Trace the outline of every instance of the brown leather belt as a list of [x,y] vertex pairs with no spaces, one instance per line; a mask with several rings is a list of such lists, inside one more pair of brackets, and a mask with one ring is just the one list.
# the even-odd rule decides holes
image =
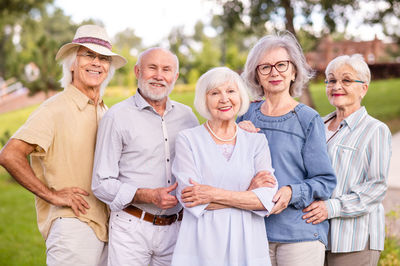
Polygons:
[[[150,222],[154,225],[164,226],[165,225],[170,225],[176,221],[181,221],[183,217],[183,208],[179,213],[171,215],[155,215],[145,212],[143,219],[144,220],[148,222]],[[122,210],[136,217],[141,218],[144,211],[134,206],[130,205],[124,209]]]

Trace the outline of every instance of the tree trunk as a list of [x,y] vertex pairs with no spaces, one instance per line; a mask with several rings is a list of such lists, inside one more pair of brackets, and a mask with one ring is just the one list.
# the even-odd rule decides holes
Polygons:
[[[291,4],[291,0],[282,0],[282,6],[283,6],[285,10],[286,28],[289,32],[290,32],[297,38],[293,22],[294,18],[294,10]],[[315,106],[309,89],[309,85],[308,85],[304,88],[302,96],[300,98],[300,102],[301,102],[313,108],[315,108]]]
[[300,101],[301,102],[309,106],[314,109],[315,109],[315,106],[309,89],[309,85],[306,86],[308,87],[305,87],[302,94],[299,99]]

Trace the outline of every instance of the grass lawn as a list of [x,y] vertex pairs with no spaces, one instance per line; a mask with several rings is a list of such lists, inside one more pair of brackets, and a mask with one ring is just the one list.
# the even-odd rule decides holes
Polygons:
[[14,266],[31,265],[45,265],[45,246],[44,241],[38,230],[35,211],[33,194],[29,192],[11,179],[2,167],[0,167],[0,240],[0,265]]
[[[45,247],[44,242],[37,228],[34,206],[34,196],[18,184],[12,181],[4,169],[0,167],[0,265],[45,265]],[[376,81],[371,84],[369,91],[363,103],[371,115],[387,123],[393,132],[400,131],[400,79],[390,79],[392,80]],[[22,125],[29,115],[37,106],[34,106],[3,114],[0,114],[0,139],[5,140],[5,131],[11,135]],[[322,116],[327,114],[335,109],[326,100],[324,84],[320,82],[311,85],[311,92],[318,111]],[[107,105],[111,106],[116,103],[129,97],[134,91],[121,88],[110,88],[104,98]],[[181,85],[177,87],[177,91],[171,94],[171,98],[193,107],[193,86],[183,86]],[[201,122],[205,121],[196,113]]]

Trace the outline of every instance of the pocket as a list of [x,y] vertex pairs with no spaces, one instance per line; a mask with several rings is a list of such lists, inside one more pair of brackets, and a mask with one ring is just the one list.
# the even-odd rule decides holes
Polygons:
[[119,231],[124,232],[130,231],[134,229],[139,221],[139,219],[123,211],[119,211],[121,212],[112,212],[110,218],[110,230],[115,230]]
[[355,156],[357,156],[357,153],[358,149],[354,147],[338,144],[336,146],[338,158],[337,161],[340,165],[348,165],[349,163],[350,162],[354,160]]

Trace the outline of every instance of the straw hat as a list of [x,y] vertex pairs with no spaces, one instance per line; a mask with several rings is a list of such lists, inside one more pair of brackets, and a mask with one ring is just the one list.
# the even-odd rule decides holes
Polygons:
[[123,66],[127,63],[127,60],[123,57],[111,51],[112,46],[111,41],[106,32],[104,28],[96,25],[83,25],[78,28],[76,33],[71,43],[68,43],[62,46],[57,53],[56,60],[63,59],[67,55],[68,55],[71,48],[79,46],[83,46],[99,54],[113,57],[112,58],[112,63],[115,67],[117,69]]

